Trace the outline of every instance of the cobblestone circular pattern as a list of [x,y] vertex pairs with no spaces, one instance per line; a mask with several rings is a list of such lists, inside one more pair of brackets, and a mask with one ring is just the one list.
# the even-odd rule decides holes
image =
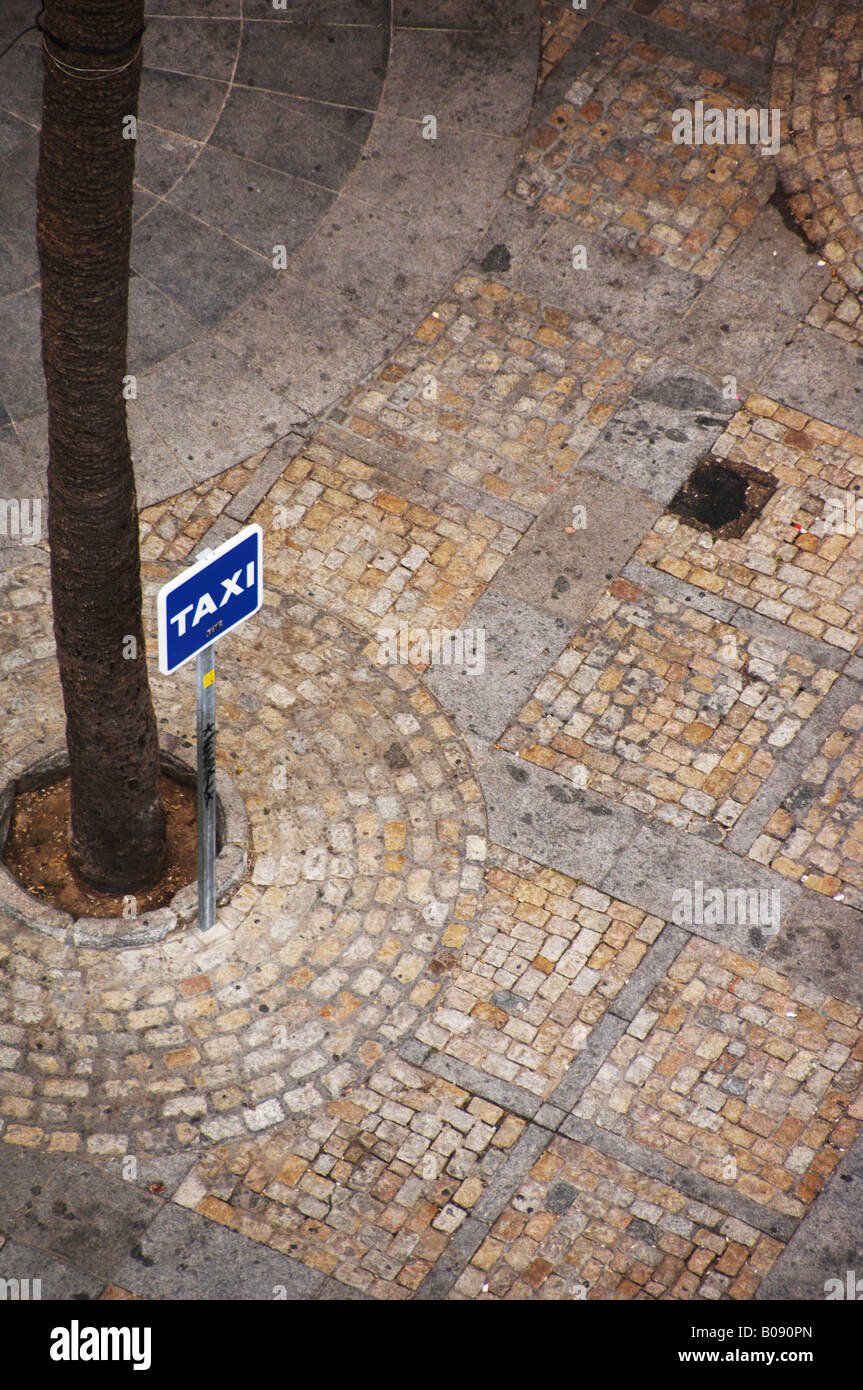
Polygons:
[[[263,1131],[362,1082],[382,1054],[413,1031],[468,930],[485,856],[484,811],[467,752],[415,675],[403,667],[378,670],[363,656],[363,641],[301,602],[266,591],[264,608],[217,655],[218,754],[244,797],[251,825],[253,871],[206,935],[195,929],[145,948],[106,953],[47,937],[0,916],[0,1134],[4,1141],[96,1156],[175,1151]],[[0,630],[0,705],[11,711],[6,734],[11,753],[41,735],[53,741],[62,729],[60,696],[52,650],[46,557],[35,553],[32,566],[0,576],[7,618]],[[183,737],[194,721],[194,671],[187,667],[176,677],[151,676],[160,730]],[[146,605],[174,568],[145,567]],[[282,752],[272,760],[274,733]]]
[[771,106],[781,109],[781,144],[776,156],[780,179],[795,217],[825,260],[859,300],[863,286],[863,89],[860,82],[860,67],[863,56],[863,14],[856,5],[810,0],[798,0],[792,16],[777,40],[771,86]]

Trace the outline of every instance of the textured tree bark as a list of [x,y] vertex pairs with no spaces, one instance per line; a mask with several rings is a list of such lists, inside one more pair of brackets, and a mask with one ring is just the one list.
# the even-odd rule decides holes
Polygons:
[[135,140],[124,138],[124,118],[137,115],[144,0],[48,0],[43,18],[43,116],[37,189],[39,254],[42,279],[42,355],[49,405],[48,519],[54,622],[71,772],[70,856],[75,867],[100,890],[131,892],[156,880],[164,864],[165,817],[158,793],[158,735],[146,669],[136,495],[124,396]]

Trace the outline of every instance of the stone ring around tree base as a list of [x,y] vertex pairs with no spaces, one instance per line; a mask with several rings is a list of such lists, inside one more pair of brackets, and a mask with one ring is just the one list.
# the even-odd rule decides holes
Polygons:
[[[197,920],[197,880],[185,885],[172,898],[168,905],[133,917],[74,917],[68,912],[36,899],[0,862],[0,911],[35,931],[90,949],[120,949],[151,945]],[[224,901],[242,881],[249,864],[250,828],[243,801],[230,775],[221,767],[216,774],[217,819],[216,902]],[[0,855],[5,847],[16,795],[61,780],[69,771],[68,752],[64,744],[45,752],[43,742],[29,746],[2,770],[3,781],[0,787]],[[162,771],[182,784],[196,786],[196,770],[177,753],[181,740],[163,733],[160,761]]]

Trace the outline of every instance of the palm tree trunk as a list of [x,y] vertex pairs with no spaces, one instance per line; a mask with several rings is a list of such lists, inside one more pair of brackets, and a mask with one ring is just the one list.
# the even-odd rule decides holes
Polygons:
[[49,407],[48,519],[54,620],[71,774],[70,856],[78,871],[104,891],[131,891],[155,881],[164,866],[165,818],[158,792],[158,735],[147,675],[142,617],[136,493],[123,399],[135,141],[124,137],[124,118],[137,115],[144,0],[47,0],[43,23],[43,116],[37,191],[39,252],[42,280],[42,353]]

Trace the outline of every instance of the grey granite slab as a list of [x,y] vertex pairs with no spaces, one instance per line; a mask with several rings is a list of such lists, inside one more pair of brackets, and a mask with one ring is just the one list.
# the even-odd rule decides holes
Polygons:
[[[145,43],[146,64],[148,68],[177,72],[229,81],[232,76],[242,33],[239,14],[229,18],[174,16],[170,18],[150,17],[147,23]],[[198,15],[203,14],[203,7],[199,6]]]
[[721,261],[714,283],[776,306],[794,319],[802,319],[831,280],[830,269],[821,260],[814,247],[786,226],[779,211],[771,204],[763,209]]
[[556,217],[511,196],[508,191],[501,199],[483,236],[472,255],[471,268],[480,270],[494,280],[507,284],[514,283],[522,261],[534,251],[556,222]]
[[[688,931],[750,956],[760,956],[773,937],[778,918],[779,931],[802,891],[799,885],[751,861],[742,859],[696,835],[655,820],[646,820],[600,883],[601,890],[683,927]],[[758,894],[758,899],[723,896],[723,915],[727,920],[716,924],[694,920],[700,915],[708,916],[697,907],[698,883],[705,898],[709,889],[719,889],[723,894],[736,893]],[[685,905],[690,905],[692,920],[685,919]]]
[[740,402],[724,398],[720,384],[699,369],[664,356],[653,363],[620,406],[600,436],[579,461],[582,468],[630,488],[639,489],[665,506],[725,428]]
[[209,1220],[196,1213],[173,1205],[164,1207],[116,1269],[113,1282],[150,1300],[204,1299],[238,1301],[311,1298],[323,1285],[325,1275]]
[[[565,221],[559,221],[532,256],[519,268],[518,285],[548,303],[573,314],[575,321],[600,327],[603,332],[614,332],[657,349],[678,327],[681,317],[702,289],[702,281],[687,272],[673,269],[650,255],[634,252]],[[573,263],[573,247],[584,247],[585,266],[577,269]]]
[[396,29],[393,36],[389,69],[381,103],[381,112],[421,120],[426,115],[435,115],[440,131],[451,126],[484,130],[496,136],[519,136],[528,120],[533,83],[527,79],[536,72],[540,36],[538,27],[525,25],[513,31],[502,27],[491,31],[455,33],[433,28]]
[[8,1233],[18,1223],[30,1203],[40,1197],[43,1188],[65,1160],[61,1154],[39,1154],[12,1144],[0,1143],[0,1229]]
[[201,325],[156,287],[136,274],[129,280],[128,372],[139,374],[202,335]]
[[301,246],[323,217],[333,200],[333,193],[266,166],[260,165],[230,153],[207,146],[168,197],[170,203],[231,237],[235,241],[272,262],[275,245],[284,246],[288,258]]
[[393,19],[396,27],[469,29],[474,28],[485,29],[529,27],[537,19],[535,7],[530,0],[473,0],[467,5],[461,0],[393,0]]
[[863,1299],[863,1135],[858,1135],[806,1216],[768,1272],[755,1295],[757,1301],[791,1300],[840,1301]]
[[[33,128],[32,124],[0,108],[0,160],[4,159],[24,144],[33,135]],[[5,46],[0,38],[0,47]]]
[[[642,493],[578,469],[558,487],[543,510],[494,577],[486,593],[520,598],[577,626],[585,620],[610,581],[615,579],[662,509],[657,503]],[[580,527],[566,534],[574,519]],[[584,515],[574,512],[575,507],[584,507]]]
[[[0,91],[0,109],[35,128],[41,123],[42,67],[41,46],[21,42],[14,45],[3,58],[3,73]],[[33,12],[29,22],[33,21]]]
[[[577,790],[562,777],[500,750],[491,753],[479,776],[485,797],[491,841],[595,886],[607,876],[613,863],[626,852],[640,829],[641,817],[632,809],[616,805],[589,790]],[[623,892],[617,895],[633,902]]]
[[272,285],[265,286],[220,325],[217,335],[277,390],[287,392],[308,414],[320,414],[383,360],[402,338],[399,329],[389,329],[352,306],[343,296],[322,292],[286,269]]
[[679,327],[667,344],[669,352],[688,362],[709,369],[718,375],[736,377],[740,396],[761,381],[770,365],[791,339],[796,328],[796,319],[778,309],[770,301],[752,298],[724,285],[708,284],[682,319]]
[[207,139],[217,121],[229,88],[223,81],[145,68],[142,74],[139,107],[139,119],[167,131],[200,141]]
[[863,435],[863,348],[805,324],[798,328],[792,341],[761,379],[759,389],[764,394],[834,425]]
[[109,1280],[128,1249],[137,1243],[160,1209],[160,1201],[130,1183],[109,1177],[98,1167],[67,1158],[40,1186],[40,1191],[29,1198],[22,1213],[14,1223],[11,1233],[15,1239],[66,1260],[95,1277]]
[[464,262],[467,240],[463,229],[449,229],[445,234],[429,237],[423,219],[401,210],[379,207],[343,194],[289,266],[290,272],[330,294],[336,292],[357,310],[377,320],[383,327],[409,330],[423,317],[441,291],[448,286]]
[[0,1250],[0,1285],[4,1289],[0,1299],[5,1302],[17,1297],[19,1301],[77,1301],[98,1299],[106,1281],[102,1278],[84,1272],[41,1251],[9,1239]]
[[[250,20],[289,21],[294,22],[381,26],[389,24],[389,0],[285,0],[285,10],[273,10],[272,0],[244,0],[244,17]],[[182,0],[188,4],[200,4],[200,0]]]
[[281,94],[234,86],[231,91],[212,137],[210,144],[330,189],[339,190],[357,162],[372,126],[372,114],[362,109],[331,105],[307,99],[297,99]]
[[39,287],[22,290],[4,301],[2,318],[3,330],[0,336],[0,397],[8,413],[14,420],[25,419],[47,408],[47,400],[41,358],[40,320],[41,314],[41,295]]
[[221,232],[203,224],[179,209],[162,202],[134,227],[131,254],[132,267],[204,326],[213,326],[236,307],[258,286],[273,277],[272,255],[266,259],[239,245]]
[[849,1002],[863,1009],[863,913],[845,903],[815,892],[804,890],[783,924],[781,934],[770,943],[763,962],[783,974],[804,980],[830,995]]
[[164,195],[186,171],[201,148],[201,144],[175,132],[165,131],[143,121],[139,121],[136,147],[135,176],[138,184],[158,195]]
[[261,380],[243,361],[218,342],[206,337],[168,358],[139,378],[136,407],[193,478],[200,481],[231,466],[278,439],[305,417],[304,412]]
[[292,15],[276,24],[251,19],[246,26],[235,80],[240,84],[338,104],[373,110],[377,108],[386,72],[389,41],[389,27],[347,27],[334,24],[297,22]]
[[0,303],[6,297],[17,293],[33,285],[34,279],[7,247],[0,240]]
[[470,667],[433,665],[426,671],[425,682],[442,705],[453,715],[461,730],[492,741],[501,734],[523,706],[544,673],[567,643],[576,628],[563,617],[554,617],[519,599],[487,591],[474,606],[461,627],[467,650],[480,652],[484,648],[484,670],[477,659]]
[[360,158],[345,188],[351,197],[416,216],[422,216],[431,234],[447,232],[452,226],[462,229],[471,247],[487,228],[493,208],[520,153],[520,143],[474,130],[441,128],[435,140],[423,138],[421,123],[379,114]]

